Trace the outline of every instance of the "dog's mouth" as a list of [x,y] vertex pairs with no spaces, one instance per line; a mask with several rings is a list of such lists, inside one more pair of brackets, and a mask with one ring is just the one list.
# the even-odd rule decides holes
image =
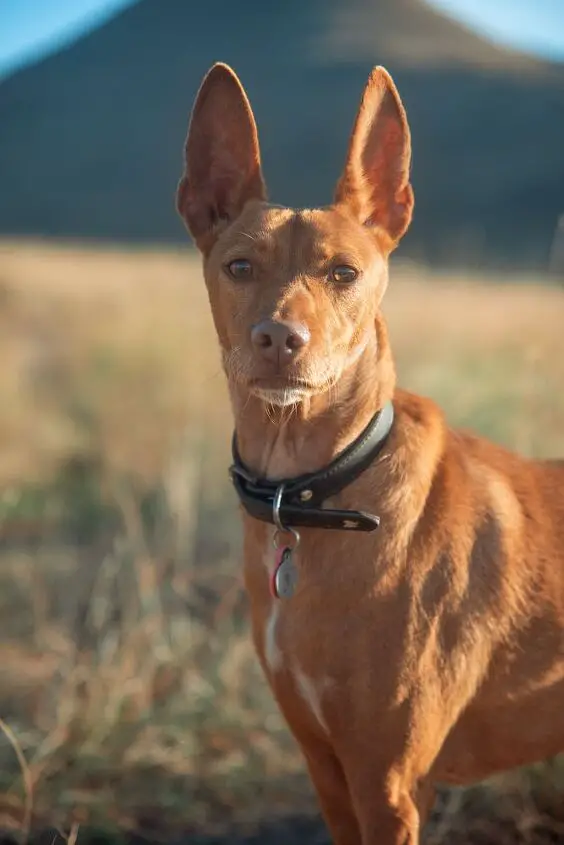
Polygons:
[[306,398],[321,392],[320,388],[307,380],[296,378],[289,378],[281,376],[266,378],[254,378],[248,384],[250,393],[268,404],[283,407],[296,404]]

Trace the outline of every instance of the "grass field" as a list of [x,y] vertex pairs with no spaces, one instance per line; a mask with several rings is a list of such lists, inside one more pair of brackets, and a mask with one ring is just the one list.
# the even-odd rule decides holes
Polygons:
[[[90,826],[143,831],[150,836],[251,824],[259,818],[312,813],[314,803],[300,759],[260,675],[247,635],[246,604],[240,581],[238,519],[227,477],[231,420],[199,266],[192,253],[97,251],[36,243],[1,243],[0,248],[0,598],[0,713],[4,729],[0,744],[0,827],[17,829],[46,824],[76,833]],[[402,385],[439,400],[453,425],[467,426],[530,455],[564,455],[564,289],[540,280],[437,276],[420,267],[396,266],[385,305]],[[558,760],[465,792],[447,793],[428,842],[564,842],[564,769]],[[496,817],[504,832],[490,840],[479,832]],[[540,838],[544,825],[556,839]]]

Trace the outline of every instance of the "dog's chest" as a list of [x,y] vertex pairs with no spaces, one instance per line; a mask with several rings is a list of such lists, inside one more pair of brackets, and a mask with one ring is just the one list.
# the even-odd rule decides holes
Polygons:
[[[245,529],[245,581],[251,604],[253,630],[258,650],[269,672],[278,672],[292,660],[300,662],[309,673],[329,673],[342,671],[346,662],[342,647],[343,634],[357,628],[355,609],[367,606],[366,595],[374,588],[374,540],[367,535],[328,531],[303,532],[299,545],[286,556],[276,549],[274,528],[249,519]],[[290,571],[284,578],[276,579],[276,571],[281,572],[287,563]]]
[[[285,560],[289,560],[295,576],[294,588],[277,595],[276,570],[280,565],[282,556],[273,543],[274,532],[269,528],[264,532],[260,546],[255,542],[248,544],[245,563],[246,577],[251,603],[254,639],[260,657],[276,696],[289,694],[307,710],[318,726],[327,731],[324,713],[324,703],[331,694],[332,682],[332,666],[324,657],[324,649],[315,647],[316,641],[322,639],[323,621],[319,616],[322,612],[323,584],[321,573],[316,570],[311,548],[299,548],[289,553]],[[277,585],[284,586],[283,578]]]
[[275,674],[299,658],[299,644],[300,611],[304,593],[306,579],[303,553],[299,548],[293,549],[275,544],[275,531],[268,530],[257,559],[250,561],[250,566],[254,569],[259,569],[262,581],[266,584],[267,590],[262,589],[259,596],[251,596],[251,601],[259,601],[263,608],[263,649],[263,658],[269,672]]

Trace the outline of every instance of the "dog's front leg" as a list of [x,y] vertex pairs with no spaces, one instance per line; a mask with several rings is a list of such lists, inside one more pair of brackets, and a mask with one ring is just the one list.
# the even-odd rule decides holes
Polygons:
[[424,781],[415,783],[408,773],[388,772],[376,782],[368,771],[358,771],[350,784],[352,802],[360,833],[358,841],[362,845],[418,845],[420,830],[424,823],[431,803],[433,792],[432,785]]
[[369,772],[357,771],[358,782],[351,778],[352,794],[340,761],[330,747],[317,747],[313,750],[310,746],[303,750],[310,776],[316,792],[322,813],[332,838],[333,845],[418,845],[420,828],[424,823],[432,802],[434,792],[431,784],[424,781],[414,785],[406,775],[387,771],[378,783]]
[[359,831],[358,844],[363,845],[418,845],[420,832],[425,823],[434,798],[433,766],[449,728],[429,701],[427,707],[405,701],[392,712],[382,712],[379,716],[357,710],[346,734],[334,735],[334,747],[341,765]]
[[309,776],[314,788],[323,817],[331,835],[333,845],[361,845],[361,835],[344,772],[341,763],[336,755],[329,736],[320,734],[319,725],[312,724],[309,712],[304,711],[303,700],[294,696],[292,684],[287,683],[277,686],[266,672],[279,708],[300,748],[306,764]]
[[346,768],[331,744],[311,734],[305,735],[298,729],[293,732],[301,747],[323,816],[331,835],[333,845],[418,845],[420,827],[424,824],[434,796],[433,783],[425,778],[414,779],[412,774],[414,770],[406,753],[402,763],[387,766],[367,744],[357,758],[345,753]]
[[361,845],[361,834],[342,767],[338,759],[329,745],[314,744],[310,743],[302,747],[309,774],[315,790],[323,817],[331,835],[333,845]]

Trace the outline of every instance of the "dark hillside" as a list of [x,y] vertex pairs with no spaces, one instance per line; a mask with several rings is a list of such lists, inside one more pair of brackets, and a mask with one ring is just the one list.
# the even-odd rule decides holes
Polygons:
[[189,109],[203,73],[217,58],[234,65],[248,91],[258,120],[266,172],[273,200],[296,205],[320,204],[330,199],[364,81],[373,63],[384,63],[395,77],[408,109],[414,138],[415,220],[402,254],[437,262],[545,267],[558,216],[564,211],[564,68],[498,48],[428,8],[421,0],[357,0],[343,4],[335,0],[287,0],[282,5],[249,0],[202,3],[186,0],[143,0],[57,54],[0,83],[0,233],[105,239],[120,241],[187,242],[172,205]]

